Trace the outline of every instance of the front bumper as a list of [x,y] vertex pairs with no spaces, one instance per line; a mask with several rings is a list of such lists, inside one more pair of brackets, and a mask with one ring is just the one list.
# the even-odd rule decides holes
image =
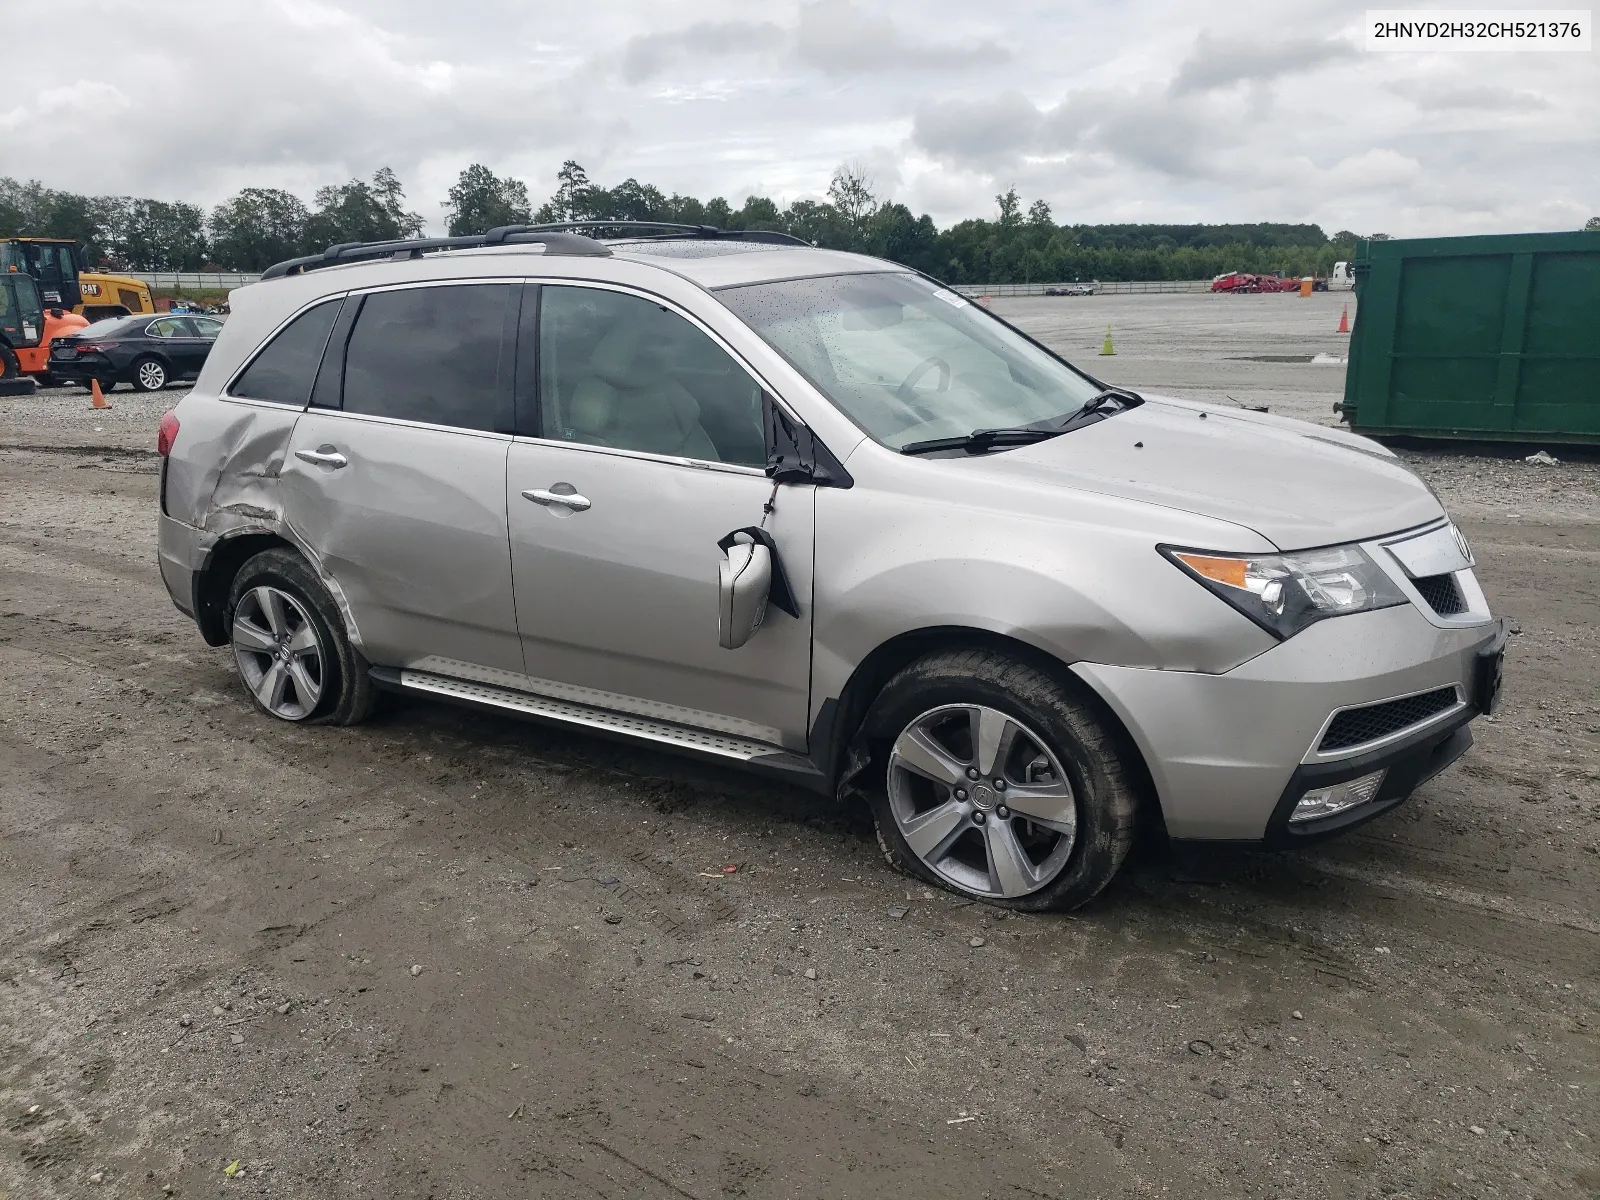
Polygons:
[[[1471,745],[1467,724],[1478,712],[1483,655],[1504,643],[1504,624],[1484,617],[1441,623],[1427,619],[1413,604],[1322,621],[1231,671],[1213,675],[1078,663],[1073,668],[1122,719],[1146,760],[1172,838],[1297,844],[1345,830],[1392,807]],[[1458,704],[1383,740],[1328,753],[1318,751],[1333,712],[1453,687],[1458,689]],[[1334,816],[1292,825],[1287,817],[1305,790],[1367,774],[1383,766],[1389,771],[1373,800]]]

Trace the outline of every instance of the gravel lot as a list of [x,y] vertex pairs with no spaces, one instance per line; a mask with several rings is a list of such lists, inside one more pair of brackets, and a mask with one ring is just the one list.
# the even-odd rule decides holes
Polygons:
[[[1098,903],[1073,915],[1019,918],[928,891],[888,872],[861,815],[757,779],[555,730],[411,701],[354,730],[291,728],[254,715],[223,651],[208,649],[166,598],[153,567],[154,422],[180,393],[150,398],[120,390],[96,413],[81,390],[0,402],[0,1112],[0,1200],[93,1196],[699,1197],[948,1196],[1574,1197],[1600,1195],[1600,911],[1600,466],[1412,453],[1473,540],[1495,609],[1516,617],[1502,715],[1476,724],[1477,748],[1401,810],[1315,851],[1178,859],[1149,846]],[[1254,404],[1331,423],[1342,368],[1261,358],[1343,353],[1338,297],[1108,297],[994,302],[999,310],[1075,357],[1094,352],[1110,320],[1119,355],[1088,368],[1126,386]]]

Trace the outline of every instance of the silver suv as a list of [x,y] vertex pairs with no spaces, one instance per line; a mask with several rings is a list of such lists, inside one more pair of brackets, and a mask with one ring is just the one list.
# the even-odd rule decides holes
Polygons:
[[1505,636],[1475,580],[1471,552],[1430,489],[1381,445],[1327,427],[1121,390],[1098,381],[951,289],[887,261],[815,249],[776,235],[608,226],[606,242],[567,227],[499,229],[483,236],[348,247],[280,265],[242,291],[194,389],[161,424],[160,568],[171,595],[211,645],[231,644],[244,688],[264,712],[285,721],[359,722],[383,690],[432,696],[726,760],[871,804],[884,852],[894,866],[969,896],[1025,910],[1078,905],[1098,893],[1119,869],[1141,821],[1175,839],[1301,845],[1376,817],[1467,750],[1470,719],[1495,704]]

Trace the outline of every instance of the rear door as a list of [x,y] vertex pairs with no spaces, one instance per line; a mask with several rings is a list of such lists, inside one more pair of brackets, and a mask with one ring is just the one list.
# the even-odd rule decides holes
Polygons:
[[505,486],[519,285],[461,282],[382,290],[348,297],[334,324],[309,407],[296,424],[281,481],[287,521],[340,587],[365,653],[371,662],[497,681],[520,681],[523,666],[510,581]]
[[185,316],[172,318],[178,325],[171,343],[175,361],[181,374],[187,377],[197,376],[209,353],[214,338],[208,339],[202,333],[193,318]]
[[743,648],[723,650],[718,638],[718,540],[737,528],[759,524],[773,487],[764,474],[763,386],[703,328],[652,298],[612,288],[546,285],[540,291],[538,320],[525,303],[518,392],[520,433],[510,451],[507,491],[518,623],[532,690],[598,706],[805,749],[809,692],[814,488],[784,487],[769,522],[801,614],[797,619],[771,606],[763,626]]
[[173,379],[184,377],[191,373],[189,363],[193,352],[192,344],[195,340],[182,317],[169,315],[152,320],[144,327],[143,336],[144,344],[137,347],[140,352],[150,350],[158,354],[167,361]]

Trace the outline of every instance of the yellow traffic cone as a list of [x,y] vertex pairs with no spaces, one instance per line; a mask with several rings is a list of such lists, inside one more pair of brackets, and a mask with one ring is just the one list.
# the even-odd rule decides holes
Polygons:
[[1115,351],[1113,346],[1111,330],[1111,326],[1108,322],[1106,333],[1100,353],[1100,355],[1105,356],[1115,355]]

